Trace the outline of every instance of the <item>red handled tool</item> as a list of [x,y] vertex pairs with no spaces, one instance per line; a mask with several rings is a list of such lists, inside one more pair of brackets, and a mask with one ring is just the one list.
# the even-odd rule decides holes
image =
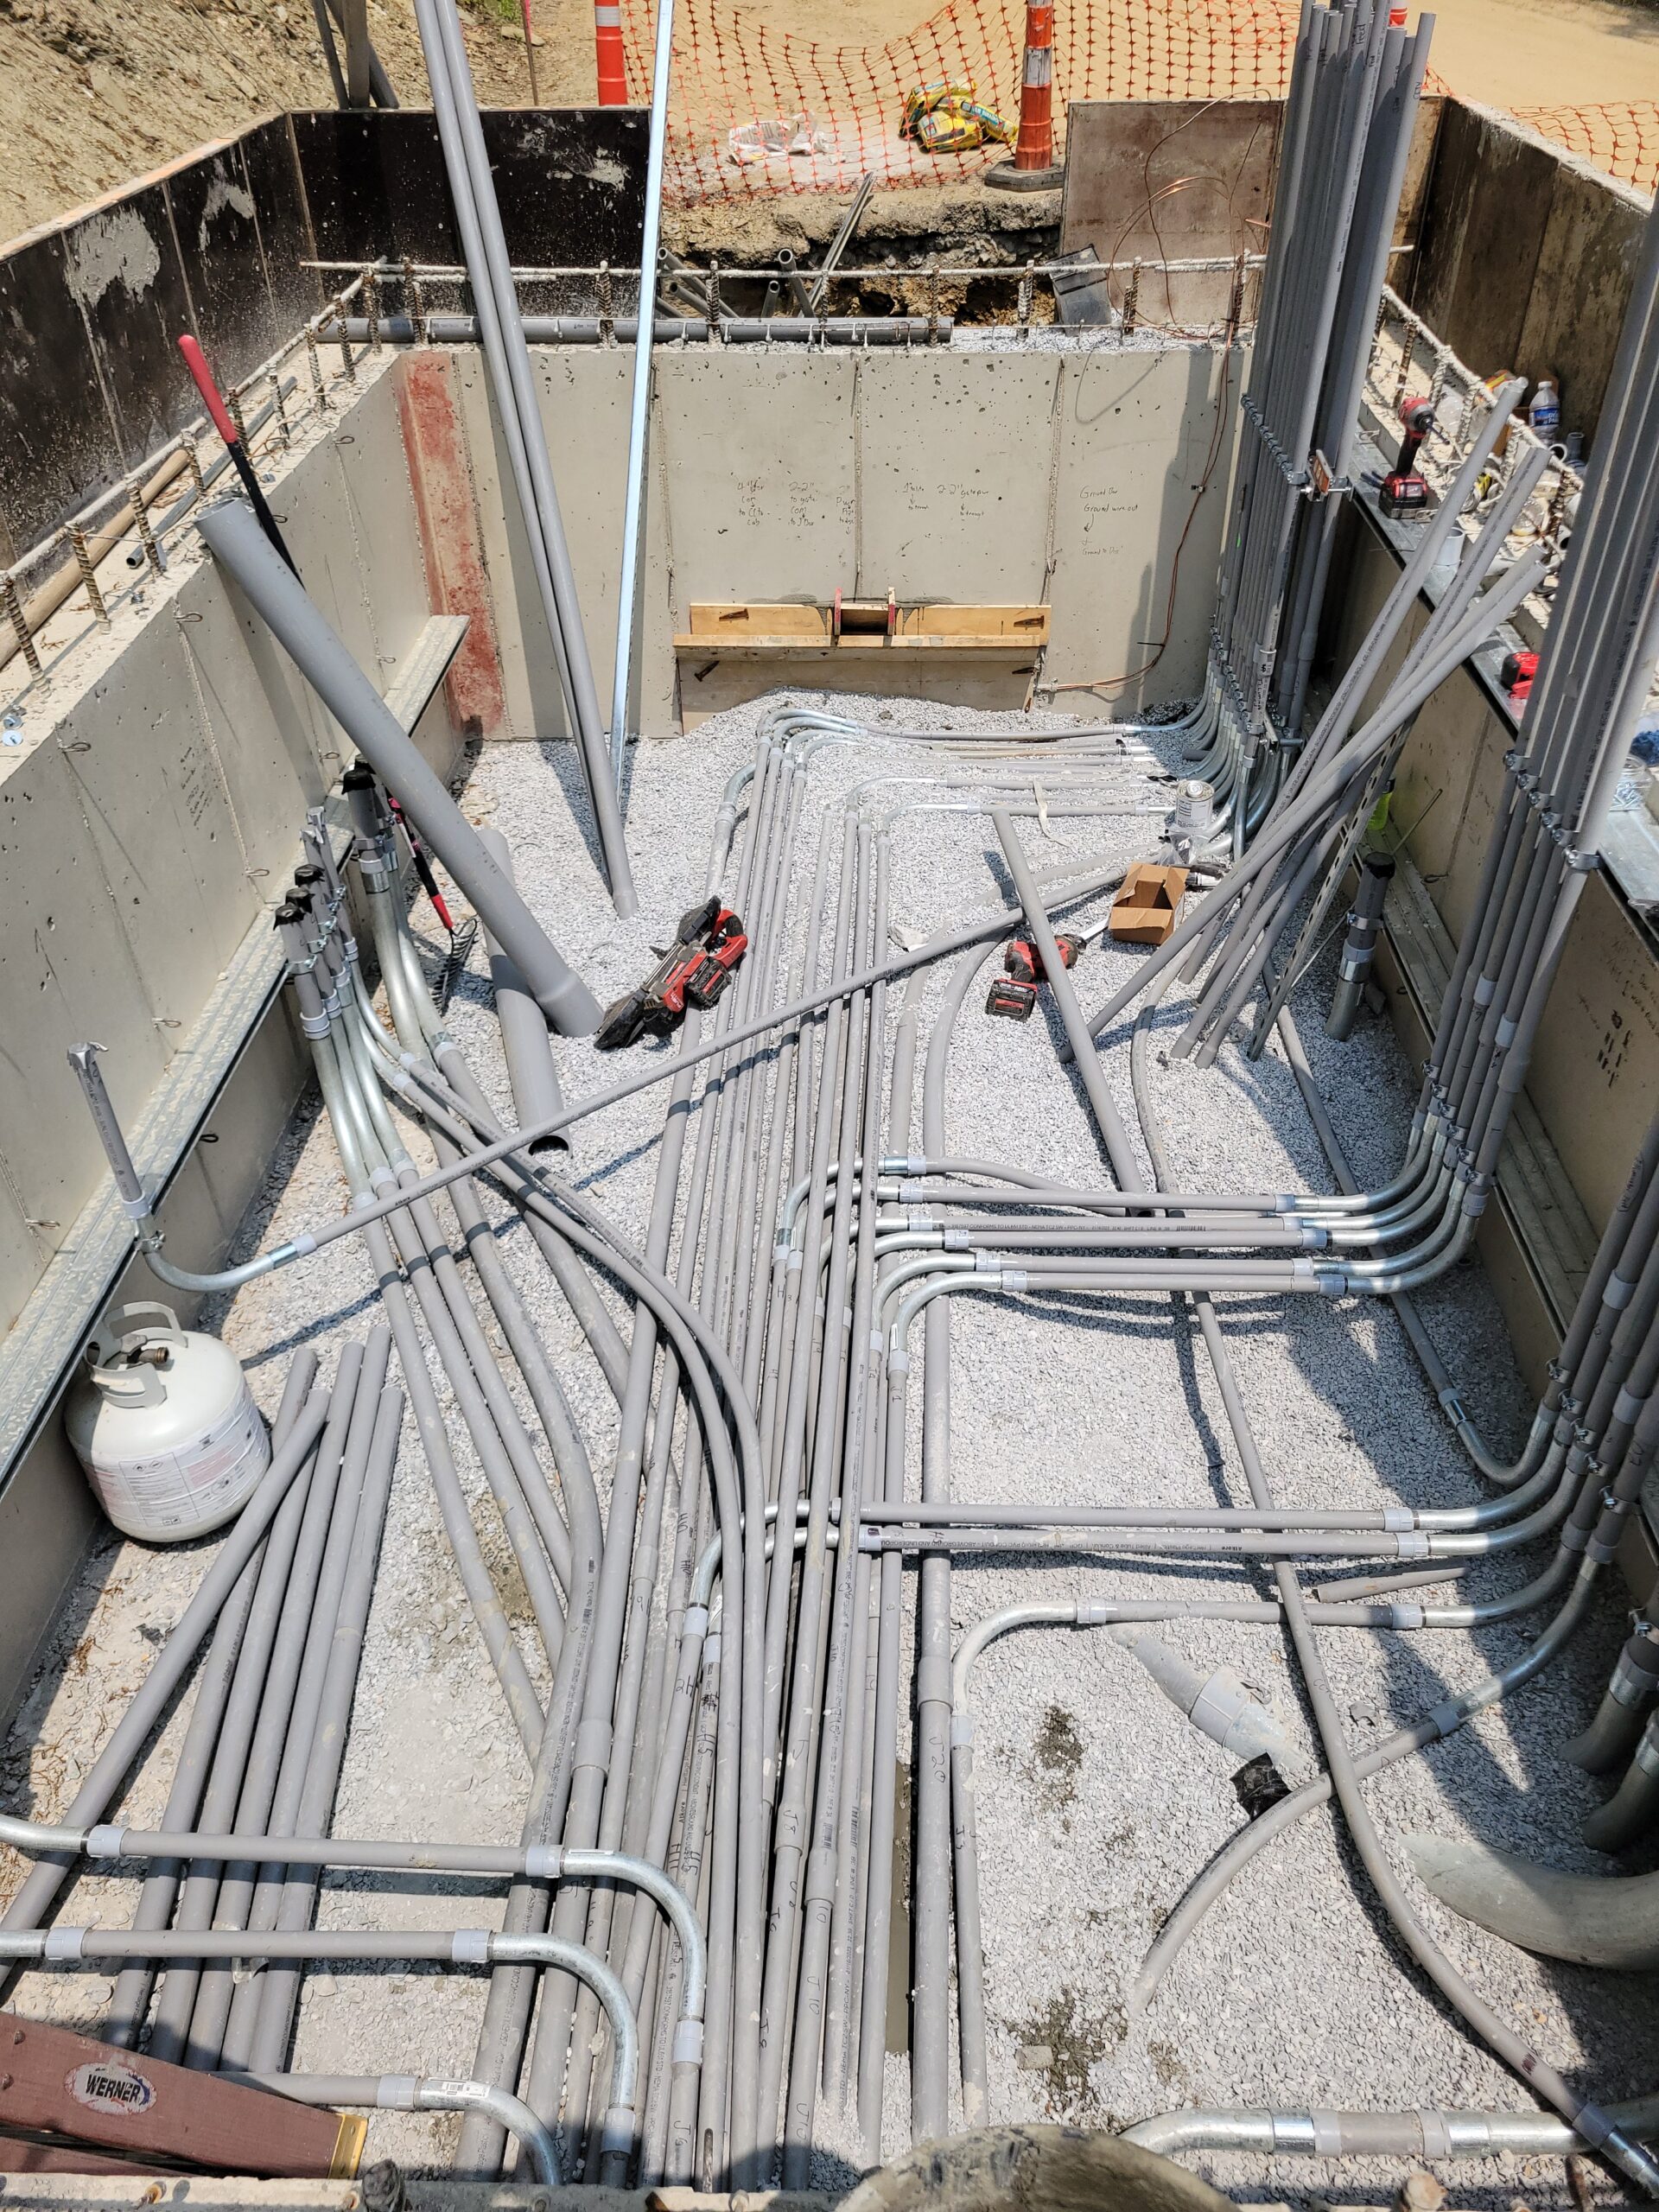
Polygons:
[[400,802],[387,791],[386,797],[391,811],[404,832],[416,875],[429,902],[453,943],[455,936],[454,925],[427,855]]
[[1394,517],[1425,512],[1431,502],[1428,484],[1416,468],[1417,455],[1434,422],[1434,403],[1428,397],[1418,397],[1403,400],[1399,411],[1404,434],[1394,471],[1383,480],[1379,491],[1379,505],[1383,513]]
[[648,1033],[664,1037],[679,1026],[688,1006],[706,1011],[725,993],[749,945],[738,916],[713,896],[680,918],[674,940],[641,983],[618,998],[607,1009],[594,1041],[597,1050],[610,1051],[625,1048]]
[[1508,652],[1500,668],[1500,684],[1509,696],[1512,706],[1518,709],[1525,705],[1536,675],[1539,659],[1537,652],[1529,650]]
[[[1023,1021],[1034,1011],[1045,971],[1038,947],[1032,939],[1018,938],[1011,941],[1004,951],[1004,975],[995,979],[987,997],[987,1014]],[[1084,939],[1071,933],[1059,933],[1054,941],[1065,969],[1074,967],[1084,948]]]
[[299,572],[281,534],[253,467],[245,449],[235,423],[214,381],[197,340],[188,334],[179,337],[178,346],[210,416],[223,442],[257,517],[267,537],[297,578]]

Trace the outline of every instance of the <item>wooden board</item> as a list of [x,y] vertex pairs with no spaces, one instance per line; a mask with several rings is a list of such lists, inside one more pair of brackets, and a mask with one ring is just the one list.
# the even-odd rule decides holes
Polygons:
[[843,607],[843,619],[861,622],[835,636],[831,607],[807,603],[694,603],[690,609],[690,628],[675,637],[676,650],[681,653],[753,658],[786,656],[818,660],[832,657],[950,652],[1024,656],[1037,652],[1049,639],[1049,608],[1045,605],[970,606],[931,603],[895,607],[893,632],[870,626],[870,617],[886,613],[879,602],[861,602]]
[[[24,2130],[90,2144],[132,2161],[160,2156],[220,2171],[261,2175],[347,2178],[355,2173],[365,2130],[362,2119],[300,2105],[274,2094],[165,2063],[53,2026],[0,2012],[0,2129]],[[8,2152],[35,2160],[39,2153],[14,2139]]]

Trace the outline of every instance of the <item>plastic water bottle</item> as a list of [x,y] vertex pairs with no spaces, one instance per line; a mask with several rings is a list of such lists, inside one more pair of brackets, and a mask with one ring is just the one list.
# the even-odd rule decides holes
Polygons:
[[1559,391],[1552,378],[1545,377],[1539,381],[1528,410],[1530,427],[1547,446],[1556,442],[1560,429],[1560,411]]

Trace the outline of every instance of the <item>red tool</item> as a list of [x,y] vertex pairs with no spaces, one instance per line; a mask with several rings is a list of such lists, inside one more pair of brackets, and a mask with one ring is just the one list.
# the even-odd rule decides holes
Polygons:
[[388,791],[386,797],[391,813],[404,831],[418,880],[441,923],[453,941],[455,935],[454,926],[430,863],[399,801]]
[[1529,683],[1536,674],[1539,660],[1537,652],[1523,650],[1510,652],[1506,655],[1500,670],[1500,683],[1503,688],[1512,692],[1523,683]]
[[1379,505],[1384,513],[1392,517],[1425,512],[1430,504],[1429,486],[1414,466],[1421,447],[1434,423],[1434,404],[1432,399],[1421,397],[1403,401],[1399,410],[1404,433],[1394,471],[1383,480],[1379,491]]
[[1517,712],[1526,705],[1537,671],[1539,657],[1536,652],[1524,650],[1506,654],[1500,670],[1500,684],[1509,696],[1510,705]]
[[210,416],[225,445],[264,534],[297,578],[298,572],[244,447],[234,420],[214,381],[196,339],[186,334],[179,338],[178,346]]
[[[1018,938],[1011,941],[1004,952],[1005,974],[994,981],[987,997],[986,1010],[990,1014],[1020,1020],[1028,1020],[1036,1005],[1044,971],[1039,950],[1032,939]],[[1058,934],[1055,942],[1064,969],[1073,968],[1084,948],[1084,940],[1072,933]]]
[[607,1010],[594,1040],[597,1050],[610,1051],[626,1048],[646,1034],[668,1035],[680,1024],[688,1006],[704,1011],[717,1003],[748,949],[748,941],[738,916],[714,896],[681,917],[674,940],[641,983],[618,998]]

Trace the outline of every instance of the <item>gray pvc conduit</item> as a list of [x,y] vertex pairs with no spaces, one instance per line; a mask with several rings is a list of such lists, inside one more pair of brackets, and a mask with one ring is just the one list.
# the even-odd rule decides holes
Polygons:
[[[1551,1573],[1558,1582],[1563,1567],[1571,1586],[1556,1616],[1519,1658],[1355,1758],[1356,1770],[1362,1780],[1452,1733],[1476,1714],[1514,1694],[1553,1662],[1586,1613],[1593,1589],[1593,1571],[1581,1567],[1574,1577],[1570,1563],[1558,1560]],[[1149,2005],[1185,1942],[1246,1866],[1284,1830],[1330,1801],[1332,1788],[1328,1775],[1298,1788],[1247,1826],[1211,1860],[1168,1916],[1141,1967],[1130,1999],[1137,2011]]]
[[1592,1774],[1611,1771],[1631,1754],[1643,1731],[1644,1714],[1659,1690],[1659,1637],[1649,1617],[1650,1606],[1638,1616],[1595,1716],[1584,1732],[1564,1747],[1565,1755]]
[[[230,1708],[266,1548],[263,1542],[220,1613],[198,1682],[185,1735],[169,1786],[163,1825],[186,1830],[195,1823],[210,1784],[218,1739]],[[100,2029],[100,2039],[124,2047],[136,2042],[148,2012],[154,1978],[146,1967],[127,1968],[118,1980],[111,2004]],[[142,1886],[132,1918],[135,1928],[159,1928],[169,1924],[179,1894],[183,1869],[181,1862],[168,1862],[149,1875]],[[271,1431],[273,1448],[283,1446],[315,1377],[319,1362],[308,1346],[297,1356],[289,1369]]]
[[[454,1163],[418,1178],[396,1198],[368,1198],[350,1217],[327,1223],[232,1270],[197,1274],[176,1268],[162,1255],[153,1238],[140,1236],[145,1260],[160,1278],[178,1287],[207,1291],[233,1287],[317,1251],[342,1236],[365,1232],[416,1198],[429,1197],[461,1176],[478,1173],[658,1082],[679,1083],[705,1060],[793,1025],[879,980],[890,981],[974,944],[988,943],[1022,918],[1019,910],[1010,908],[929,940],[925,944],[741,1024],[709,1042],[690,1045],[671,1060],[658,1062],[587,1098],[568,1103],[561,1112],[468,1152]],[[1056,912],[1121,876],[1122,862],[1114,868],[1096,871],[1070,884],[1050,899]]]
[[[543,422],[470,70],[453,0],[417,0],[416,16],[474,306],[545,618],[560,669],[571,730],[582,762],[613,904],[625,918],[638,910],[614,780],[609,773],[603,725]],[[520,957],[519,963],[540,997],[537,970]],[[501,940],[519,958],[510,938]]]
[[[1581,2097],[1466,1981],[1424,1928],[1386,1855],[1360,1789],[1361,1770],[1345,1738],[1301,1589],[1291,1570],[1281,1562],[1274,1569],[1291,1643],[1311,1702],[1327,1766],[1327,1780],[1369,1878],[1397,1933],[1425,1974],[1491,2050],[1649,2195],[1659,2194],[1659,2165],[1592,2101]],[[1253,1498],[1265,1505],[1270,1496],[1211,1301],[1205,1294],[1194,1301]],[[1142,1128],[1158,1180],[1166,1179],[1166,1169],[1142,1076],[1135,1088]],[[1144,1067],[1144,1042],[1155,999],[1136,1024],[1135,1039]],[[1594,1562],[1586,1561],[1584,1581],[1595,1573]]]
[[[518,967],[486,928],[486,944],[495,1006],[518,1116],[522,1122],[556,1117],[563,1109],[563,1097],[549,1043],[547,1027]],[[510,883],[514,878],[506,838],[492,824],[479,828],[480,842]],[[569,1150],[569,1139],[557,1135],[531,1143],[525,1148],[532,1155],[546,1150]]]
[[613,2037],[612,2081],[601,2169],[609,2185],[621,2182],[632,2156],[637,2122],[639,2051],[636,2023],[620,1982],[605,1963],[581,1948],[547,1936],[511,1936],[486,1929],[381,1931],[323,1930],[255,1936],[238,1930],[139,1932],[62,1926],[43,1931],[0,1932],[0,1958],[71,1967],[101,1961],[186,1956],[230,1962],[250,1958],[285,1961],[331,1960],[381,1964],[431,1961],[472,1968],[512,1958],[578,1974],[599,1993]]
[[1633,1876],[1579,1875],[1541,1866],[1526,1859],[1474,1842],[1452,1842],[1423,1834],[1407,1839],[1414,1871],[1432,1893],[1461,1916],[1525,1949],[1573,1963],[1625,1972],[1649,1972],[1659,1964],[1659,1873]]
[[568,966],[438,779],[263,531],[251,508],[239,500],[217,502],[203,511],[197,522],[202,538],[331,713],[402,804],[420,833],[518,966],[548,1020],[567,1035],[588,1035],[598,1027],[601,1011],[585,985]]
[[[80,1827],[102,1818],[116,1799],[128,1771],[156,1725],[275,1516],[289,1487],[306,1465],[320,1439],[329,1411],[327,1391],[313,1389],[255,1491],[218,1550],[188,1605],[66,1810],[64,1826]],[[0,1957],[27,1955],[9,1952],[4,1946],[39,1928],[71,1871],[70,1859],[56,1852],[37,1862],[0,1920]],[[0,1969],[0,1984],[10,1979]]]
[[708,1979],[706,1953],[692,1902],[657,1864],[610,1851],[575,1850],[557,1843],[516,1847],[412,1841],[140,1830],[118,1824],[41,1824],[0,1815],[0,1843],[35,1859],[66,1853],[95,1860],[247,1860],[256,1865],[302,1866],[321,1872],[345,1870],[502,1876],[525,1874],[548,1881],[598,1878],[630,1884],[653,1898],[672,1926],[683,1952],[687,2018],[698,2018]]

